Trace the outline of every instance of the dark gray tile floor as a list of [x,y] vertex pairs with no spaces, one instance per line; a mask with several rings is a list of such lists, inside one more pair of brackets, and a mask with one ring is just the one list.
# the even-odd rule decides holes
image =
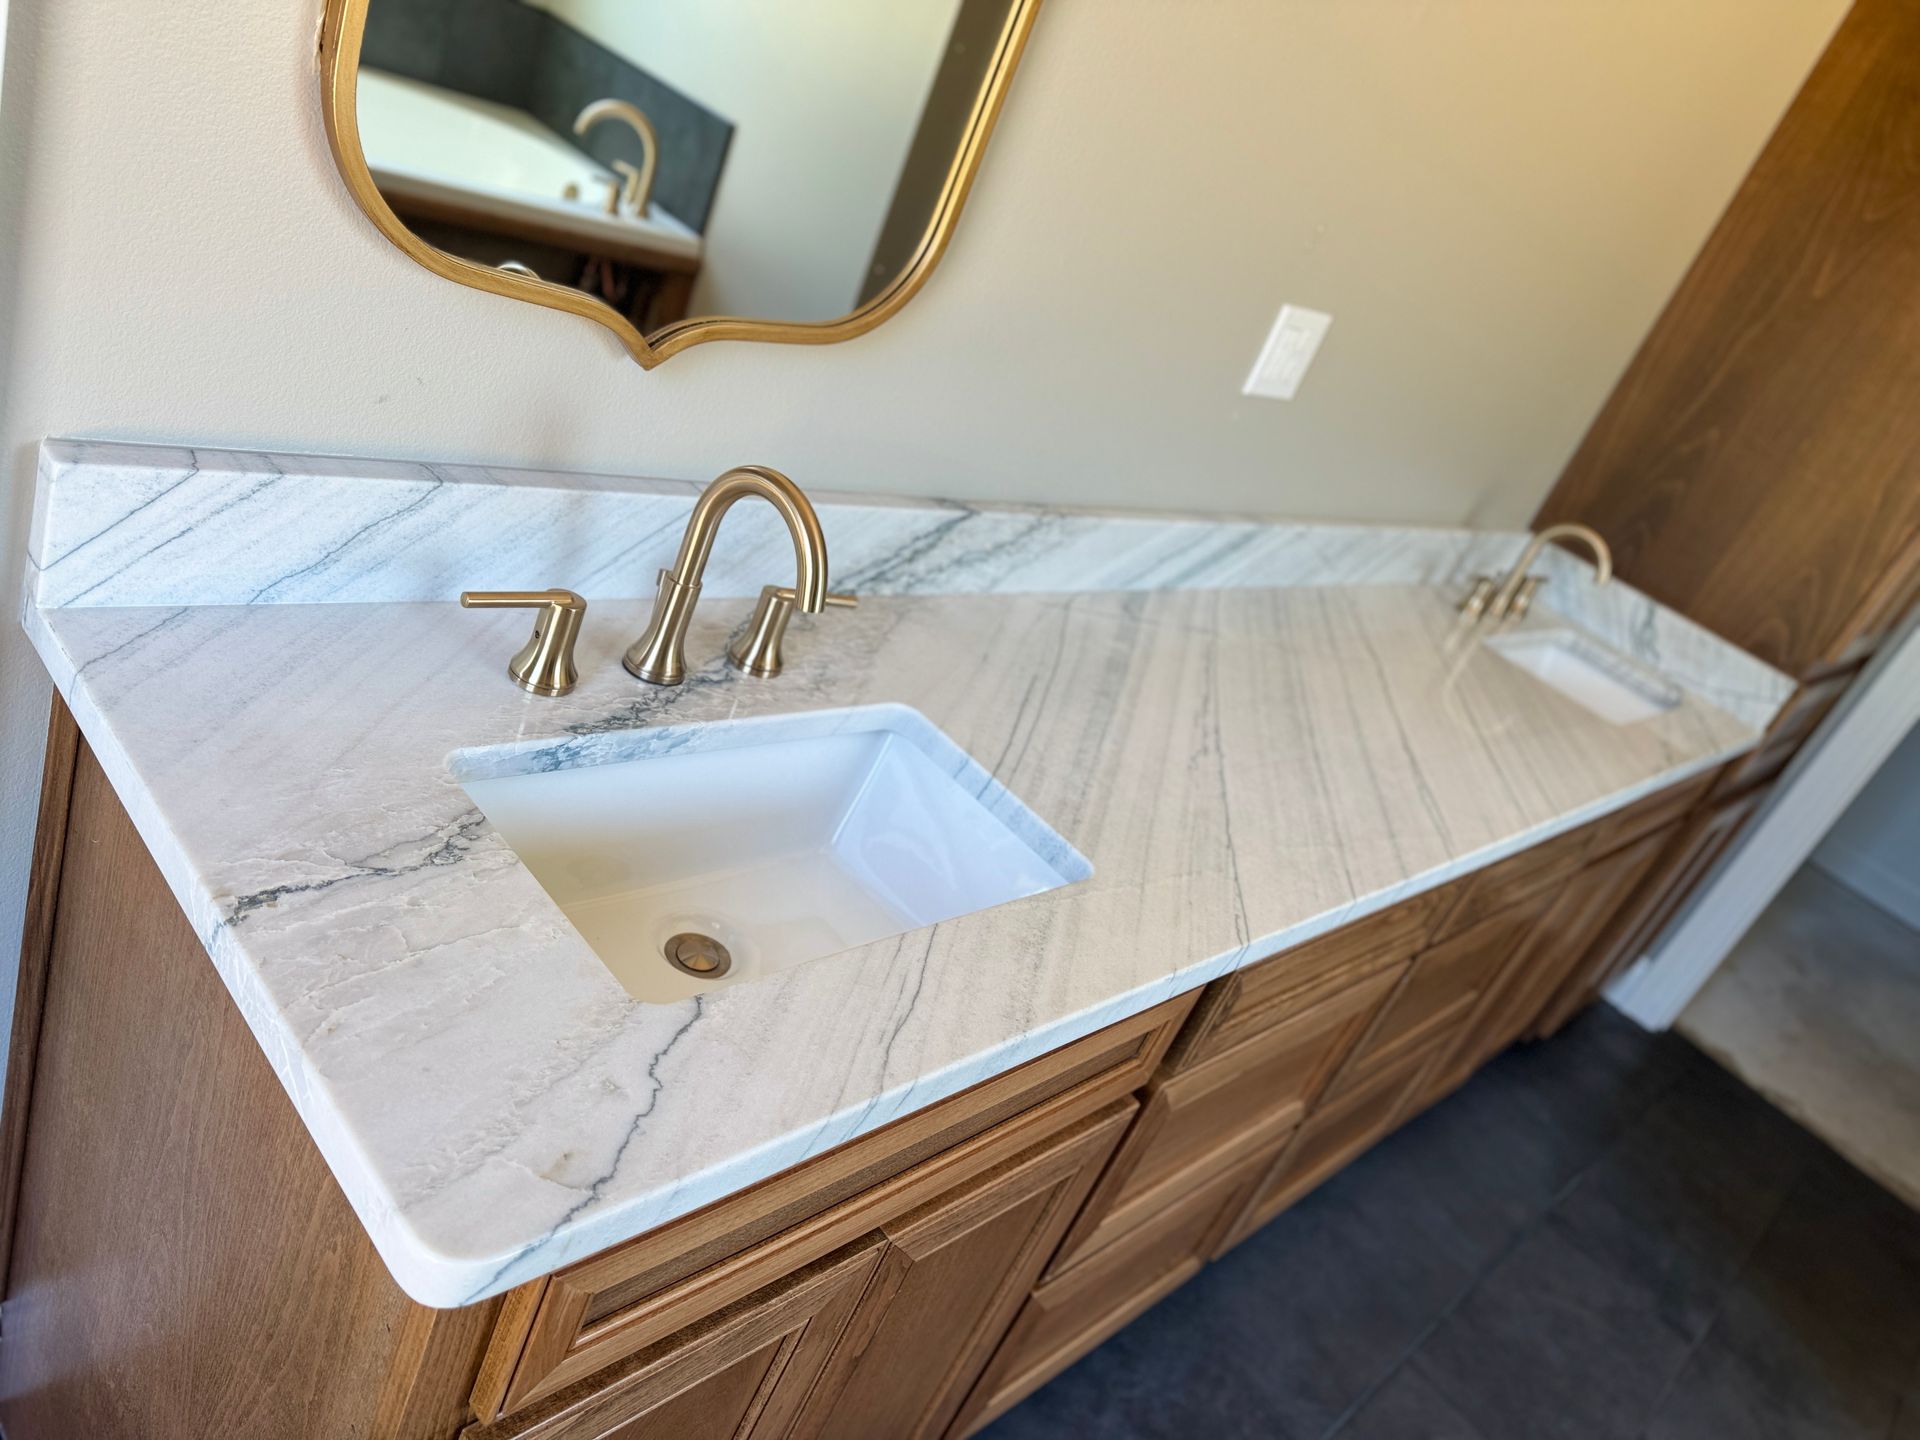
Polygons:
[[1625,1440],[1920,1439],[1920,1217],[1676,1036],[1650,1036],[1599,1006],[1554,1041],[1506,1054],[1457,1094],[1389,1139],[986,1430],[987,1440],[1252,1440]]

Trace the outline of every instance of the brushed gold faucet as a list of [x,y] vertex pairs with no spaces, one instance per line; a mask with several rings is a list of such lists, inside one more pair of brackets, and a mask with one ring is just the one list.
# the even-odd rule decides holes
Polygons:
[[658,136],[653,124],[644,112],[630,102],[615,98],[603,98],[587,105],[577,117],[573,128],[576,136],[584,136],[602,121],[612,119],[626,123],[643,142],[645,152],[642,165],[637,170],[623,162],[615,162],[615,167],[626,179],[619,191],[608,197],[608,213],[616,215],[623,204],[635,217],[645,219],[649,207],[658,163]]
[[579,678],[573,652],[588,602],[570,590],[555,588],[542,591],[466,591],[459,598],[464,608],[528,608],[540,611],[529,640],[509,661],[507,671],[514,682],[533,694],[553,698],[571,692]]
[[1529,574],[1530,567],[1545,545],[1556,538],[1580,540],[1594,556],[1595,585],[1604,585],[1612,579],[1612,561],[1610,549],[1605,539],[1589,526],[1576,523],[1563,523],[1550,526],[1534,535],[1504,578],[1497,582],[1491,576],[1479,575],[1472,590],[1459,607],[1468,620],[1498,620],[1524,617],[1543,578]]
[[[734,502],[753,495],[769,501],[787,523],[795,548],[796,576],[786,608],[817,614],[830,602],[827,590],[827,556],[824,535],[815,511],[800,488],[784,474],[764,466],[741,466],[725,472],[709,485],[694,505],[673,567],[661,571],[651,620],[644,634],[626,651],[623,662],[627,670],[641,680],[660,685],[677,685],[685,678],[684,641],[719,524]],[[777,670],[777,635],[772,649]],[[763,665],[758,674],[770,673]]]

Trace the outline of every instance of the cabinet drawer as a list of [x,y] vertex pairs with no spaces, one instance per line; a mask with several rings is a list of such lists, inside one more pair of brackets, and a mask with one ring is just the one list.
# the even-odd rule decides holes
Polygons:
[[1220,1227],[1235,1212],[1248,1187],[1273,1159],[1270,1151],[1252,1157],[1186,1196],[1086,1262],[1036,1287],[965,1407],[955,1433],[970,1434],[1039,1387],[1202,1269]]
[[462,1440],[602,1440],[611,1436],[687,1440],[710,1436],[775,1437],[790,1431],[874,1276],[887,1245],[871,1236],[719,1311],[704,1323],[653,1345],[611,1375],[565,1388],[507,1420],[466,1429]]
[[1292,1014],[1369,976],[1402,964],[1422,947],[1435,922],[1453,903],[1460,889],[1458,882],[1422,894],[1245,968],[1206,987],[1187,1024],[1167,1054],[1166,1069],[1177,1071],[1205,1063]]
[[1590,859],[1608,855],[1633,843],[1652,832],[1679,821],[1712,789],[1722,772],[1711,770],[1637,802],[1593,825],[1594,836],[1588,855]]
[[1399,978],[1399,968],[1370,978],[1286,1020],[1210,1062],[1155,1081],[1140,1115],[1054,1259],[1049,1274],[1057,1274],[1093,1254],[1258,1150],[1269,1151],[1292,1130],[1345,1052]]
[[1191,995],[1170,1000],[667,1225],[509,1293],[474,1390],[474,1411],[485,1419],[516,1408],[623,1359],[1024,1150],[1046,1136],[1143,1086],[1193,1002]]
[[1315,1113],[1300,1129],[1248,1195],[1240,1215],[1227,1231],[1215,1254],[1222,1253],[1270,1221],[1383,1135],[1394,1126],[1408,1097],[1445,1044],[1443,1037],[1407,1055]]
[[1465,932],[1434,946],[1416,958],[1402,983],[1384,1005],[1327,1091],[1329,1099],[1347,1092],[1373,1074],[1438,1037],[1456,1032],[1474,1009],[1476,999],[1518,949],[1552,896],[1542,891],[1524,904],[1510,906]]
[[1817,726],[1824,720],[1856,677],[1857,670],[1848,670],[1802,686],[1779,712],[1759,747],[1727,765],[1713,791],[1716,802],[1777,778]]
[[1508,907],[1539,894],[1578,868],[1594,839],[1597,826],[1607,824],[1605,820],[1558,835],[1472,874],[1458,903],[1446,917],[1434,938],[1443,941],[1462,933]]

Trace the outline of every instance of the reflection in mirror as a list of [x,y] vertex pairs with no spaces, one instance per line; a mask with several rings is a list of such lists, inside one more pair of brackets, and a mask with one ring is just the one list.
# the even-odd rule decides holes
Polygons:
[[1037,0],[813,0],[805,5],[761,0],[366,0],[356,85],[359,143],[380,198],[417,238],[454,257],[571,287],[604,302],[644,334],[704,315],[809,324],[835,322],[924,278],[964,189]]

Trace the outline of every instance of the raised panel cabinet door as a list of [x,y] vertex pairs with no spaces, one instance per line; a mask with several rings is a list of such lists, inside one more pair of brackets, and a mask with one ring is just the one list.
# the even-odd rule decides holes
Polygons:
[[1079,1122],[1039,1146],[882,1227],[887,1244],[879,1269],[794,1434],[831,1440],[913,1440],[942,1434],[1009,1327],[1099,1171],[1138,1109],[1127,1099]]
[[1218,1257],[1278,1215],[1395,1127],[1410,1092],[1436,1058],[1437,1044],[1428,1044],[1376,1073],[1348,1092],[1317,1110],[1278,1154],[1264,1174],[1252,1186],[1213,1254]]
[[1649,868],[1641,885],[1618,911],[1614,921],[1580,966],[1549,999],[1530,1032],[1543,1038],[1558,1031],[1594,998],[1611,978],[1646,951],[1675,916],[1683,903],[1732,843],[1768,794],[1764,787],[1705,810],[1683,826]]
[[1589,864],[1573,876],[1493,987],[1480,1015],[1470,1025],[1462,1047],[1467,1054],[1454,1058],[1449,1082],[1498,1053],[1527,1031],[1546,1003],[1572,977],[1592,968],[1590,955],[1678,831],[1678,824],[1653,832]]
[[1421,953],[1395,993],[1388,999],[1324,1094],[1329,1101],[1352,1090],[1411,1052],[1428,1048],[1439,1036],[1457,1033],[1474,1009],[1481,993],[1519,948],[1549,900],[1548,892],[1539,892]]
[[856,1307],[875,1277],[887,1243],[876,1234],[841,1250],[635,1355],[614,1373],[585,1379],[494,1425],[471,1427],[462,1440],[707,1440],[781,1440],[795,1433],[797,1420],[809,1399],[822,1404],[823,1370]]
[[1290,1132],[1398,980],[1402,966],[1370,977],[1269,1026],[1233,1048],[1189,1069],[1157,1077],[1147,1092],[1141,1112],[1054,1256],[1048,1273],[1058,1273],[1112,1243],[1256,1151],[1269,1150]]
[[698,1320],[952,1190],[1137,1090],[1147,1081],[1194,1001],[1190,993],[1162,1003],[749,1187],[663,1227],[589,1257],[510,1293],[473,1392],[474,1413],[488,1419],[512,1413],[685,1329]]
[[1213,1242],[1253,1182],[1272,1160],[1272,1153],[1260,1153],[1175,1200],[1153,1218],[1062,1274],[1042,1281],[1026,1303],[947,1434],[956,1439],[979,1430],[1196,1274],[1204,1265]]

